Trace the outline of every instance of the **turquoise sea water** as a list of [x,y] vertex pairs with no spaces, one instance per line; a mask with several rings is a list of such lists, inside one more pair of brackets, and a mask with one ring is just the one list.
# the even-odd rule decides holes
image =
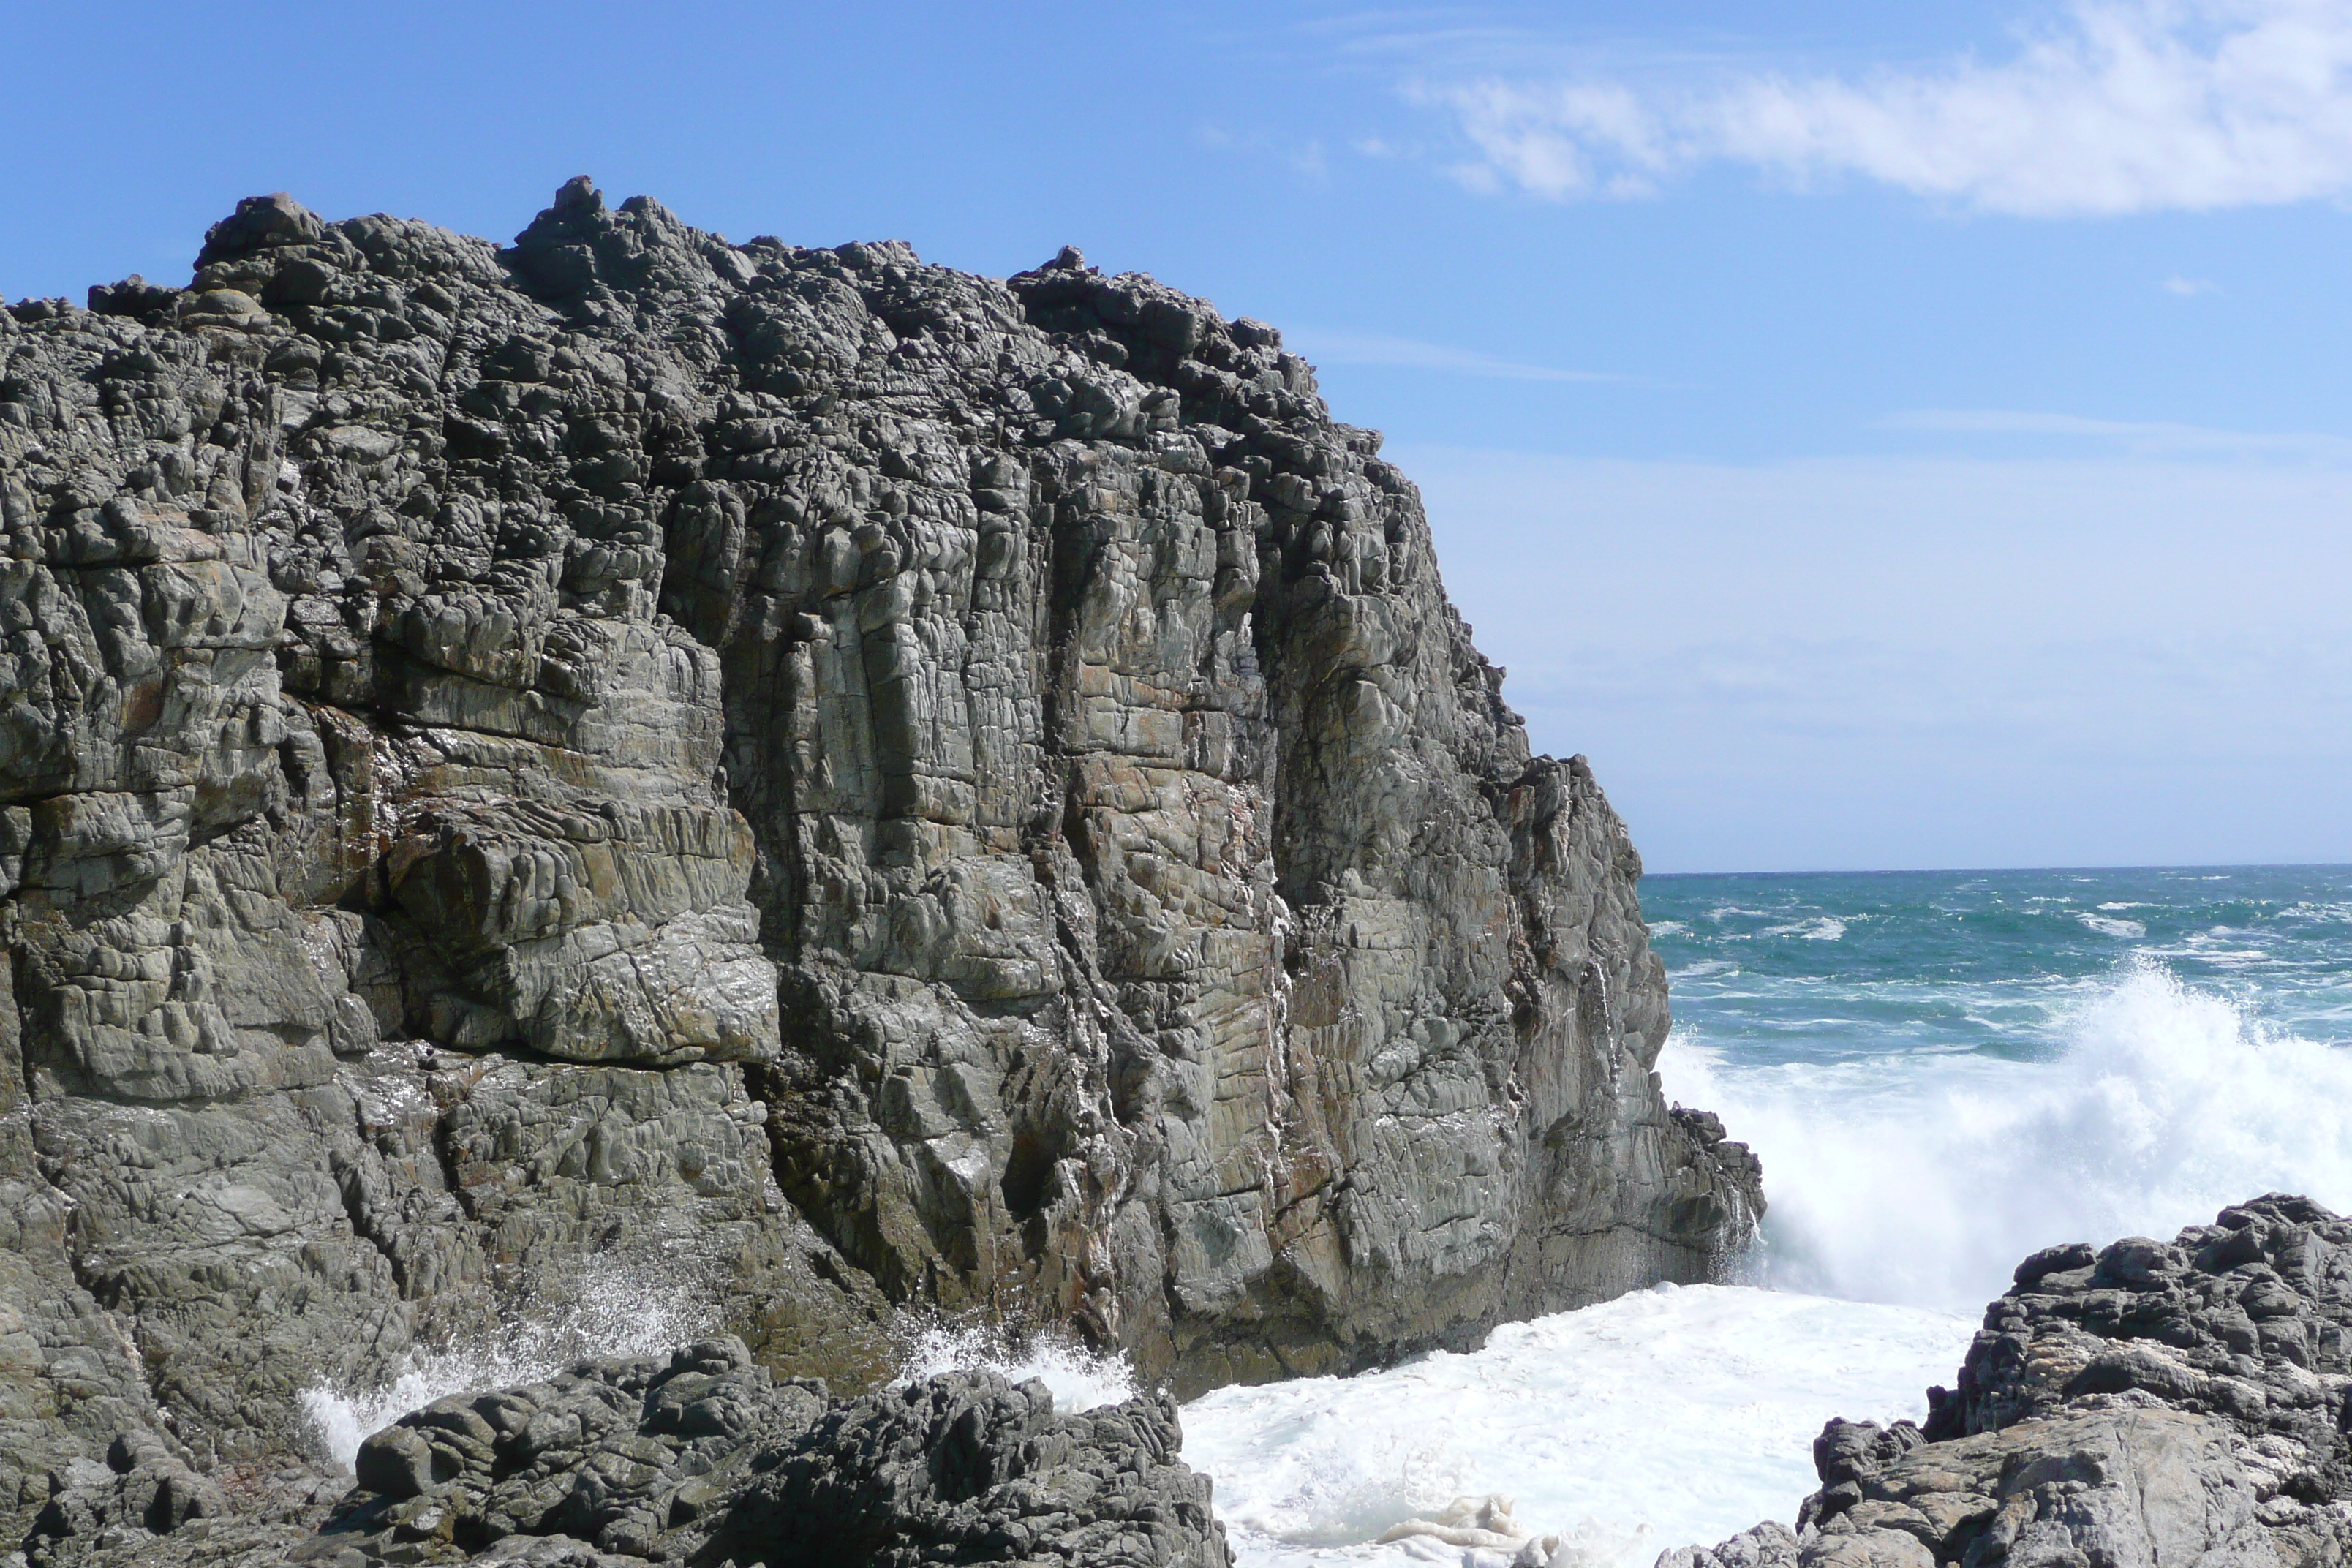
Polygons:
[[2225,1204],[2272,1187],[2303,1191],[2336,1208],[2352,1207],[2352,867],[1652,877],[1641,889],[1656,947],[1668,963],[1676,1026],[1660,1068],[1675,1099],[1716,1109],[1762,1155],[1771,1214],[1752,1266],[1759,1283],[1969,1312],[2000,1289],[2017,1258],[2052,1241],[2169,1233]]

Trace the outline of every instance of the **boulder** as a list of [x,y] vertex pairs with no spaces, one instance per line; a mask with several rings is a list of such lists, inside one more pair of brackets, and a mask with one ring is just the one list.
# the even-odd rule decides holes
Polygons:
[[2142,1237],[2046,1248],[2020,1264],[2012,1289],[1990,1305],[1953,1389],[1931,1388],[1927,1426],[1831,1421],[1814,1447],[1822,1489],[1804,1502],[1796,1531],[1770,1523],[1717,1547],[1666,1552],[1661,1568],[1802,1568],[1868,1559],[1979,1567],[1998,1563],[2314,1568],[2345,1563],[2352,1544],[2352,1224],[2305,1198],[2271,1194],[2221,1211],[2214,1225],[2186,1228],[2170,1243]]

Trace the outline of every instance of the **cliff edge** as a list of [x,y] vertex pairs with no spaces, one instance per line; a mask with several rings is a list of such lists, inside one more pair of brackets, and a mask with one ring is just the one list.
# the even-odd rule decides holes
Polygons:
[[1004,282],[920,264],[904,244],[732,245],[638,197],[614,210],[577,180],[508,247],[381,216],[328,224],[284,196],[250,199],[210,232],[187,289],[127,282],[0,315],[0,1523],[30,1521],[76,1466],[155,1441],[213,1478],[261,1476],[308,1441],[299,1415],[438,1354],[615,1349],[614,1335],[738,1333],[766,1366],[863,1386],[908,1308],[1067,1323],[1179,1389],[1359,1366],[1661,1279],[1700,1279],[1761,1210],[1756,1163],[1709,1116],[1669,1110],[1651,1071],[1669,1018],[1635,894],[1640,861],[1583,762],[1537,757],[1441,587],[1418,495],[1368,432],[1336,424],[1278,333],[1136,276],[1104,277],[1073,252]]

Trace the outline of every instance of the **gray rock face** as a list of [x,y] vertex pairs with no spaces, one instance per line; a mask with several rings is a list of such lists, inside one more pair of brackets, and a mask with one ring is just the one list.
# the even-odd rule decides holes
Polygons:
[[1335,424],[1275,331],[1067,255],[1004,283],[921,265],[903,245],[730,245],[638,198],[614,211],[578,180],[507,249],[399,219],[324,222],[283,196],[250,200],[210,233],[188,289],[127,282],[0,318],[0,1531],[23,1528],[128,1434],[149,1434],[196,1475],[269,1478],[298,1445],[304,1389],[363,1388],[411,1356],[562,1313],[601,1268],[786,1371],[870,1383],[906,1307],[1066,1323],[1180,1388],[1360,1365],[1663,1279],[1699,1279],[1761,1210],[1754,1160],[1708,1116],[1669,1112],[1652,1074],[1668,1011],[1634,893],[1640,861],[1584,763],[1536,757],[1440,585],[1418,497],[1369,433]]
[[1990,1306],[1953,1390],[1932,1388],[1927,1427],[1832,1421],[1814,1447],[1822,1489],[1806,1501],[1796,1531],[1769,1523],[1717,1547],[1665,1553],[1673,1568],[1808,1568],[1829,1563],[2075,1564],[2336,1565],[2352,1552],[2352,1225],[2307,1199],[2273,1194],[2222,1211],[2215,1226],[2189,1227],[2169,1244],[2141,1238],[2048,1248],[2019,1266],[2014,1288]]

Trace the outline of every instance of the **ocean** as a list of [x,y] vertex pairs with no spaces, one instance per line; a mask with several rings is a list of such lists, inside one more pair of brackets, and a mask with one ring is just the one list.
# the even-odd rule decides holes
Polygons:
[[1809,1444],[1825,1419],[1920,1417],[1927,1384],[1949,1382],[1980,1315],[2023,1256],[2053,1242],[2169,1234],[2265,1189],[2301,1192],[2340,1210],[2352,1206],[2352,868],[2205,868],[1651,877],[1642,886],[1644,910],[1670,973],[1675,1026],[1658,1067],[1671,1099],[1714,1110],[1761,1155],[1770,1211],[1735,1285],[1661,1289],[1498,1331],[1479,1352],[1432,1355],[1380,1373],[1215,1392],[1185,1408],[1187,1460],[1210,1473],[1240,1562],[1252,1566],[1433,1562],[1498,1568],[1514,1556],[1419,1536],[1377,1545],[1379,1535],[1464,1497],[1510,1497],[1518,1529],[1560,1539],[1554,1563],[1644,1568],[1662,1548],[1713,1542],[1767,1517],[1789,1522],[1814,1482]]

